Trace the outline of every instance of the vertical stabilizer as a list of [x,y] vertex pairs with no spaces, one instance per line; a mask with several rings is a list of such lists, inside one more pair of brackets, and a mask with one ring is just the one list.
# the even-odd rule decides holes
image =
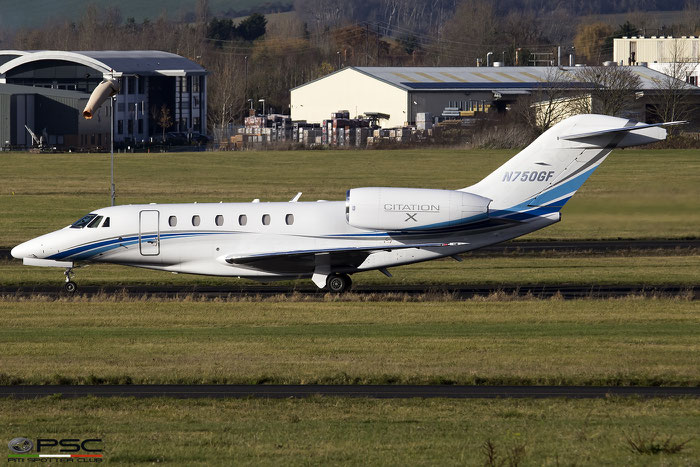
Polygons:
[[649,125],[626,119],[600,115],[577,115],[564,120],[548,130],[527,147],[477,184],[460,190],[480,195],[493,200],[490,206],[490,216],[521,220],[559,211],[610,153],[614,148],[651,143],[665,139],[667,131],[657,125]]

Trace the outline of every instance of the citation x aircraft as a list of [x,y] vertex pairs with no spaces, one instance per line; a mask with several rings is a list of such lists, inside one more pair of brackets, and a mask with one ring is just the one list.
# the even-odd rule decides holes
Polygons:
[[71,279],[73,268],[85,263],[111,263],[181,273],[236,277],[263,281],[310,278],[318,287],[341,293],[351,286],[350,274],[376,269],[389,276],[388,268],[446,257],[459,258],[459,254],[519,237],[559,222],[562,208],[613,149],[656,142],[666,138],[665,126],[683,122],[647,124],[627,119],[600,115],[577,115],[561,121],[545,132],[527,147],[477,184],[456,190],[379,187],[354,188],[347,191],[345,201],[298,202],[299,194],[289,202],[118,205],[94,210],[69,226],[30,240],[15,247],[10,253],[27,265],[65,267],[65,290],[72,293],[78,288]]

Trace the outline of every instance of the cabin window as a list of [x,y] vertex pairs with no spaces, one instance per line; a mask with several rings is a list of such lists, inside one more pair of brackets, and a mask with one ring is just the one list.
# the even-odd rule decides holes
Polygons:
[[224,217],[221,215],[217,215],[215,218],[215,224],[218,226],[222,226],[224,222]]
[[201,222],[200,216],[198,215],[194,215],[192,218],[192,225],[195,226],[199,226]]
[[86,226],[89,228],[98,228],[103,218],[103,216],[97,216]]
[[170,216],[168,220],[168,223],[170,227],[175,227],[177,224],[177,217],[175,216]]
[[84,227],[92,221],[98,215],[94,214],[88,214],[72,224],[70,228],[82,228]]
[[104,222],[102,226],[103,228],[106,227],[110,227],[110,217],[107,217]]
[[288,225],[292,225],[294,222],[294,215],[292,214],[287,214],[285,220],[286,224]]
[[239,216],[238,221],[239,225],[244,226],[247,224],[247,216],[244,214],[243,214]]
[[262,217],[262,221],[263,225],[270,225],[270,215],[268,214],[264,214]]

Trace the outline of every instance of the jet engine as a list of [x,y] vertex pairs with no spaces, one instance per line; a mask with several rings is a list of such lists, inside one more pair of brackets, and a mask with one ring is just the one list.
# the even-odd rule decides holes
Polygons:
[[478,221],[487,217],[490,199],[470,193],[448,190],[376,187],[348,189],[346,197],[346,217],[348,224],[354,227],[366,229],[391,231],[440,229]]
[[84,110],[83,115],[85,119],[91,119],[96,111],[108,97],[113,96],[119,92],[120,87],[118,81],[105,79],[98,85],[92,93]]

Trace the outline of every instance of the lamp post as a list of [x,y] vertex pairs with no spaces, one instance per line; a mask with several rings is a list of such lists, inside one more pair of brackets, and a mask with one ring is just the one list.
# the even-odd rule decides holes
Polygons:
[[340,51],[337,51],[338,64],[338,68],[336,69],[340,70],[341,64],[341,60]]

